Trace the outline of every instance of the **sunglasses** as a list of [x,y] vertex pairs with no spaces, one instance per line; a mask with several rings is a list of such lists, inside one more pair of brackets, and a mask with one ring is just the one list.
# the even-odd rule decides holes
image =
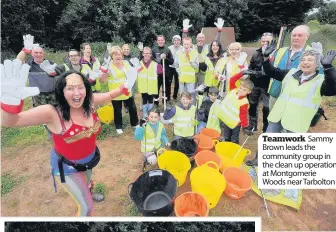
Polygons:
[[262,36],[273,36],[273,34],[269,32],[265,32],[267,33],[263,33]]

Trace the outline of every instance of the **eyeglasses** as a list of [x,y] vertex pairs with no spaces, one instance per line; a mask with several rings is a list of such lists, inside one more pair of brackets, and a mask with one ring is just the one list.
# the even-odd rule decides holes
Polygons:
[[273,34],[269,32],[266,32],[261,35],[263,36],[273,36]]
[[72,58],[80,56],[78,54],[76,55],[69,55],[69,58]]

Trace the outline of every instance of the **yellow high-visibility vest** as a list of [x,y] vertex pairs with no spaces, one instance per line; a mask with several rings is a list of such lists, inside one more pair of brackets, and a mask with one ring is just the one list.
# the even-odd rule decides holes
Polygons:
[[[196,79],[195,75],[196,73],[196,69],[193,67],[192,66],[187,58],[186,54],[184,51],[177,54],[177,57],[180,71],[179,80],[182,83],[195,83]],[[190,61],[196,60],[198,55],[196,51],[193,49],[189,51]]]
[[243,105],[248,104],[248,101],[246,97],[239,99],[239,96],[237,95],[238,89],[236,88],[229,92],[221,103],[219,109],[216,110],[216,116],[222,121],[230,128],[232,129],[236,127],[239,124],[240,120],[239,113],[240,115],[240,107]]
[[174,135],[185,137],[192,136],[194,135],[195,118],[196,106],[192,105],[189,110],[184,110],[179,107],[176,107],[176,112],[172,120],[174,124]]
[[151,152],[155,150],[158,150],[161,146],[161,137],[164,126],[161,122],[158,122],[158,126],[157,133],[155,133],[150,125],[148,123],[145,127],[144,135],[144,139],[141,142],[141,152]]
[[158,65],[155,61],[151,61],[150,66],[149,64],[148,70],[146,67],[143,62],[142,60],[141,63],[142,69],[138,74],[137,82],[138,92],[141,93],[147,93],[150,95],[158,94],[158,82],[157,77],[158,79],[157,72],[157,65]]
[[280,121],[283,128],[293,132],[299,133],[303,133],[307,132],[310,126],[311,122],[317,111],[320,105],[322,98],[320,92],[321,87],[324,80],[324,74],[319,74],[312,79],[308,81],[303,84],[299,84],[299,81],[292,76],[298,70],[294,68],[290,70],[282,81],[281,92],[277,100],[268,117],[268,120],[275,123]]
[[[88,64],[82,64],[80,72],[83,73],[89,73],[93,71],[94,70],[99,70],[100,68],[100,63],[98,59],[97,58],[93,64],[92,68],[92,70]],[[91,85],[92,91],[100,91],[101,89],[101,85],[99,80],[98,77],[96,80],[96,84],[92,86]]]
[[[125,83],[126,79],[126,74],[128,69],[131,68],[129,62],[125,61],[123,61],[123,66],[124,64],[123,70],[117,68],[111,61],[109,65],[109,70],[108,83],[108,87],[110,91],[118,88]],[[127,96],[123,94],[118,97],[113,99],[114,100],[125,100],[132,96],[132,93],[130,92],[129,96]]]

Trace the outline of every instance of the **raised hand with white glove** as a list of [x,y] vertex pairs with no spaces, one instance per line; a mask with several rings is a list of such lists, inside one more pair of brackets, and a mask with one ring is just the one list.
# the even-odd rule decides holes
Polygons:
[[183,22],[183,32],[186,33],[187,33],[190,27],[192,27],[192,24],[189,24],[190,20],[188,19],[184,19]]
[[49,76],[54,76],[58,73],[56,73],[55,69],[57,65],[56,63],[52,64],[48,61],[50,60],[45,60],[39,65],[42,70],[46,72]]
[[34,36],[33,36],[29,34],[23,36],[24,48],[22,49],[26,54],[30,54],[33,48],[35,47],[39,47],[39,44],[34,44]]
[[319,42],[312,42],[312,50],[313,50],[317,51],[320,55],[320,58],[323,58],[323,45]]
[[101,65],[100,70],[102,73],[107,73],[108,71],[108,67],[111,60],[111,58],[109,55],[108,57],[104,57],[104,63]]
[[221,32],[223,28],[224,22],[225,21],[221,18],[219,18],[218,17],[217,22],[213,23],[216,25],[217,29],[217,30]]
[[22,61],[18,59],[12,60],[14,61],[9,60],[5,60],[3,65],[1,63],[1,74],[0,78],[1,94],[0,99],[1,105],[1,109],[6,112],[13,114],[21,113],[23,106],[23,99],[29,97],[34,96],[39,94],[39,89],[36,87],[25,87],[27,81],[30,67],[27,63],[22,65]]
[[144,49],[143,44],[142,42],[138,42],[137,46],[140,51],[143,51],[143,47]]
[[246,54],[248,53],[242,52],[241,51],[239,58],[238,57],[237,62],[239,66],[243,66],[245,63],[248,55]]

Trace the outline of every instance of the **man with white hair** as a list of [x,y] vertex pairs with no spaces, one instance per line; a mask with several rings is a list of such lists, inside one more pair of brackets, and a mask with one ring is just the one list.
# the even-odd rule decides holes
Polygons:
[[[274,67],[279,68],[283,70],[288,70],[292,68],[298,68],[302,54],[305,51],[312,48],[306,44],[310,36],[310,28],[306,25],[299,25],[292,30],[291,37],[291,47],[284,47],[279,49],[274,53],[274,57],[272,58]],[[271,111],[276,101],[280,94],[281,86],[281,82],[272,78],[268,90],[269,95],[270,93],[269,107]]]
[[[175,61],[176,55],[177,53],[182,51],[183,47],[181,45],[181,36],[179,35],[174,35],[172,41],[173,43],[174,44],[168,47],[170,50],[173,56],[173,57]],[[177,101],[177,99],[179,87],[179,81],[178,74],[174,65],[174,64],[169,66],[173,69],[174,88],[173,98],[176,103]]]

